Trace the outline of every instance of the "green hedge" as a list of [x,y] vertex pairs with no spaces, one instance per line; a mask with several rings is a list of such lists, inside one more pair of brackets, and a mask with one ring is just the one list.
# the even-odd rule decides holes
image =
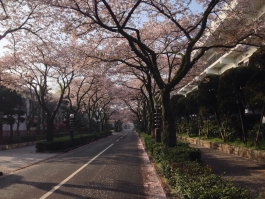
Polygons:
[[0,144],[13,144],[26,142],[30,142],[42,140],[46,139],[46,135],[24,135],[20,136],[16,136],[10,137],[4,136],[0,138]]
[[54,138],[54,141],[51,142],[41,141],[37,143],[36,144],[36,151],[39,152],[50,151],[48,152],[58,151],[62,151],[76,147],[81,145],[86,144],[98,139],[106,137],[110,135],[111,135],[111,131],[105,131],[107,132],[102,132],[95,134],[86,134],[74,135],[76,136],[72,139],[68,136],[58,138]]
[[212,173],[212,168],[209,166],[202,166],[201,161],[201,153],[199,149],[189,147],[188,143],[182,143],[178,141],[177,147],[171,148],[167,148],[159,143],[155,143],[154,139],[149,135],[144,134],[140,132],[140,136],[146,148],[150,153],[150,154],[155,163],[156,162],[160,169],[162,174],[167,180],[168,185],[177,193],[179,198],[184,199],[251,199],[250,191],[246,189],[235,187],[232,182],[224,180],[219,176]]

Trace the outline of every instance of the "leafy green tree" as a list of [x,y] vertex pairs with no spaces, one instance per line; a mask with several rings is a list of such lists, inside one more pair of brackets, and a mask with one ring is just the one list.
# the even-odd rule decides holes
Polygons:
[[265,108],[265,78],[264,80],[265,75],[265,71],[260,71],[251,77],[251,78],[247,83],[246,87],[245,88],[245,95],[246,99],[251,106],[253,106],[261,108],[261,112],[259,122],[258,130],[256,134],[255,142],[255,146],[258,146],[258,140],[260,135]]
[[199,126],[198,114],[199,112],[197,100],[198,90],[191,92],[187,94],[186,99],[186,113],[191,121],[192,122],[188,121],[189,125],[189,134],[197,135],[198,134]]
[[[11,90],[3,86],[1,86],[0,89],[0,95],[1,99],[0,112],[6,117],[2,118],[2,126],[3,124],[3,123],[8,124],[10,127],[10,136],[13,137],[13,126],[16,122],[17,117],[16,116],[17,112],[23,105],[22,97],[14,90]],[[22,116],[19,116],[21,117],[17,119],[21,121]]]
[[173,95],[171,98],[170,104],[172,111],[174,119],[175,119],[176,129],[179,134],[182,134],[185,130],[186,129],[185,124],[183,121],[183,118],[186,118],[186,105],[185,103],[186,99],[184,95],[182,95],[176,94],[178,95]]
[[184,97],[185,96],[181,95],[177,94],[178,95],[174,95],[171,97],[170,104],[172,111],[173,115],[175,119],[176,120],[181,117],[181,114],[179,114],[178,105],[178,100]]
[[248,67],[240,67],[236,68],[232,68],[226,71],[220,76],[219,87],[219,92],[220,106],[223,112],[234,113],[238,113],[239,118],[241,123],[241,127],[242,133],[241,131],[242,140],[246,145],[247,143],[247,137],[245,119],[245,109],[247,105],[244,95],[244,89],[248,80],[249,80],[251,76],[255,73],[255,69]]
[[180,118],[184,117],[187,121],[188,122],[189,120],[188,115],[186,113],[186,97],[184,96],[177,101],[176,110],[176,114],[179,115]]
[[207,128],[206,136],[208,136],[209,130],[208,126],[209,118],[209,114],[214,114],[217,122],[219,131],[222,139],[225,140],[224,136],[221,130],[221,124],[220,117],[218,109],[218,97],[219,75],[218,75],[211,74],[204,77],[198,86],[198,104],[200,113],[202,113],[206,114],[206,122]]
[[21,124],[22,123],[25,121],[25,117],[23,117],[26,113],[26,111],[20,107],[15,111],[15,115],[16,121],[15,119],[16,127],[16,132],[18,136],[19,134],[19,127]]
[[258,72],[250,78],[250,79],[247,83],[245,90],[245,97],[247,101],[250,105],[252,107],[257,107],[261,109],[260,119],[259,120],[258,129],[256,133],[255,144],[255,146],[259,146],[258,141],[260,135],[265,108],[265,78],[264,80],[265,74],[265,46],[260,47],[257,51],[253,53],[249,60],[249,67],[258,69]]
[[192,92],[191,92],[187,94],[186,99],[187,97],[186,102],[186,111],[190,116],[191,118],[196,115],[198,114],[198,109],[197,96],[198,92],[197,90]]

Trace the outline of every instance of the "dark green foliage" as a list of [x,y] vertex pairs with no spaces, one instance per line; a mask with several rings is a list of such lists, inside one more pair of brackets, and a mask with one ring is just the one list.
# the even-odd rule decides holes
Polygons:
[[[202,134],[200,135],[205,136],[208,138],[210,138],[219,137],[218,126],[217,121],[215,120],[211,120],[209,121],[204,123],[202,131]],[[208,131],[207,133],[207,129],[208,127]]]
[[[200,168],[200,166],[192,165],[194,167],[186,168],[186,170],[192,169],[191,170],[195,171],[188,174],[184,171],[180,169],[176,169],[174,175],[175,180],[176,178],[176,184],[175,188],[180,197],[186,199],[247,199],[251,198],[248,190],[241,188],[236,188],[232,182],[223,180],[221,177],[213,174],[211,174],[206,171],[204,175]],[[197,173],[195,168],[198,168]]]
[[156,144],[151,136],[142,133],[140,134],[141,138],[145,144],[145,146],[151,154],[152,158],[159,166],[163,175],[166,179],[171,188],[175,190],[178,195],[178,198],[185,199],[250,199],[250,191],[246,189],[240,188],[235,187],[232,182],[224,180],[219,176],[213,174],[211,166],[203,166],[200,164],[201,158],[201,154],[199,149],[189,147],[187,143],[181,143],[179,140],[177,146],[172,148],[167,148],[160,144]]
[[198,127],[198,123],[197,125],[196,121],[194,121],[189,123],[188,123],[186,127],[187,129],[187,133],[189,137],[194,137],[198,136],[199,131]]
[[48,142],[44,141],[36,143],[36,150],[37,152],[50,151],[48,152],[57,151],[62,151],[77,147],[81,145],[86,144],[92,141],[109,136],[110,134],[111,136],[111,131],[105,131],[107,132],[103,132],[95,134],[86,134],[76,135],[73,139],[69,138],[69,136],[58,138],[51,142]]
[[13,144],[27,142],[32,142],[36,141],[45,140],[46,136],[47,135],[25,135],[23,136],[19,136],[9,137],[5,136],[1,138],[0,144]]
[[[11,90],[3,86],[0,86],[0,111],[1,115],[0,120],[1,129],[3,124],[7,124],[10,125],[10,135],[12,138],[13,134],[13,126],[16,122],[20,123],[22,122],[26,119],[22,117],[24,112],[25,111],[21,108],[23,105],[23,103],[21,95],[16,92],[15,90]],[[18,119],[18,120],[16,119],[17,117]]]
[[246,67],[240,67],[236,68],[232,68],[226,71],[220,76],[219,87],[219,92],[220,106],[223,112],[228,112],[237,114],[239,116],[241,125],[242,133],[240,137],[244,143],[245,144],[247,144],[247,136],[245,118],[245,109],[247,105],[244,95],[244,90],[248,81],[249,80],[251,76],[255,74],[257,70],[256,68]]
[[204,109],[205,111],[210,112],[211,110],[212,114],[216,108],[217,110],[218,103],[217,105],[218,91],[219,79],[219,75],[207,75],[200,83],[198,86],[198,95],[197,93],[198,100],[198,104],[200,108],[200,109]]
[[170,104],[174,118],[176,119],[182,116],[181,115],[184,115],[180,113],[182,112],[180,110],[179,112],[179,107],[178,103],[179,99],[183,98],[185,96],[181,95],[173,95],[170,100]]
[[257,105],[261,106],[261,105],[265,104],[265,71],[259,71],[252,76],[247,83],[245,89],[245,97],[249,104],[253,106]]
[[178,100],[177,103],[176,107],[177,111],[177,114],[181,117],[185,117],[186,111],[186,97],[183,96],[183,97]]
[[239,67],[237,68],[232,68],[226,71],[220,76],[219,87],[219,102],[222,110],[225,112],[228,110],[232,111],[233,113],[237,113],[237,105],[245,106],[246,104],[244,96],[244,89],[250,77],[256,73],[256,69],[247,67]]
[[198,92],[197,90],[192,92],[191,92],[187,94],[186,101],[186,113],[189,115],[195,115],[193,114],[197,115],[198,113],[198,107],[197,98]]

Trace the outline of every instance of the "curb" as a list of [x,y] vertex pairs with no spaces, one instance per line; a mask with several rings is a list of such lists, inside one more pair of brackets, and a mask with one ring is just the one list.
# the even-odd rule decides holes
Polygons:
[[166,196],[166,194],[163,188],[161,180],[158,175],[156,169],[150,160],[148,155],[144,147],[144,145],[137,132],[133,131],[136,133],[138,140],[138,147],[141,151],[141,155],[143,165],[142,167],[143,173],[145,173],[146,174],[142,177],[147,180],[144,183],[144,185],[145,191],[149,197],[148,198],[164,199],[168,198]]

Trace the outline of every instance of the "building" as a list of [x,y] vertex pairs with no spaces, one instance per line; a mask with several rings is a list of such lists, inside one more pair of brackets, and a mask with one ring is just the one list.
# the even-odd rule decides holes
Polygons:
[[[177,91],[177,94],[186,95],[191,92],[197,89],[201,79],[208,74],[221,74],[225,71],[229,69],[234,67],[238,67],[247,66],[249,58],[257,49],[256,47],[238,45],[236,48],[232,49],[228,52],[222,52],[220,53],[213,49],[206,52],[202,60],[204,60],[204,65],[200,74],[190,81],[184,86]],[[252,4],[256,11],[254,14],[246,16],[246,21],[256,20],[258,19],[263,21],[263,25],[265,28],[265,0],[253,0]],[[236,0],[232,2],[232,7],[234,8],[239,5],[237,0]],[[223,15],[221,20],[225,21],[227,16]],[[215,28],[218,29],[218,27]]]

